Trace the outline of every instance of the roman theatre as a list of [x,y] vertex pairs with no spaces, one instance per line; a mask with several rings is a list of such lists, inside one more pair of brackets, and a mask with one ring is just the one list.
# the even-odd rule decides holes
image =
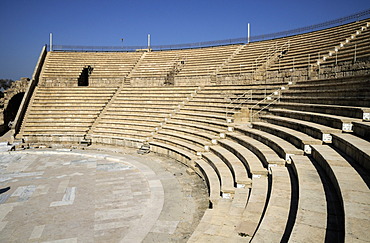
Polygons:
[[283,32],[249,38],[165,46],[129,47],[43,46],[32,77],[15,82],[3,97],[0,151],[0,242],[258,242],[370,242],[370,214],[370,10],[320,24]]

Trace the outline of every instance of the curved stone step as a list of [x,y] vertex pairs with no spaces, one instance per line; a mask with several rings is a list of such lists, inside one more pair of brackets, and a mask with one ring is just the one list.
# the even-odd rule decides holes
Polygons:
[[285,164],[285,160],[279,157],[277,153],[269,147],[261,142],[257,141],[257,140],[245,135],[238,133],[227,133],[227,137],[240,144],[248,148],[249,149],[258,156],[258,157],[263,163],[266,168],[270,165],[279,164]]
[[364,241],[368,241],[368,236],[367,232],[370,227],[370,195],[368,186],[360,175],[340,154],[330,147],[326,145],[313,145],[312,156],[324,169],[332,182],[338,194],[342,200],[342,207],[344,211],[345,220],[345,242]]
[[327,114],[321,113],[309,112],[292,110],[282,109],[268,109],[270,110],[268,111],[277,116],[283,116],[306,121],[320,124],[338,129],[340,129],[345,132],[351,132],[352,130],[352,123],[355,122],[360,122],[363,120],[359,119],[341,116]]
[[334,146],[353,159],[370,173],[370,142],[350,134],[332,134],[333,143],[332,141],[333,146]]
[[299,155],[303,155],[304,151],[299,149],[294,146],[294,145],[287,141],[279,137],[269,133],[259,130],[248,127],[250,126],[244,125],[238,125],[234,127],[234,128],[236,132],[240,132],[257,140],[265,144],[275,151],[288,162],[290,162],[290,156],[294,154]]
[[270,166],[271,171],[272,181],[272,185],[270,198],[268,202],[265,214],[251,242],[280,242],[283,238],[284,233],[288,222],[291,200],[291,185],[289,173],[286,167],[280,166]]
[[217,173],[220,179],[221,187],[221,193],[223,198],[229,199],[233,198],[233,196],[235,192],[235,188],[234,186],[236,183],[232,174],[228,166],[216,155],[212,153],[208,152],[204,153],[202,153],[202,157],[212,166]]
[[272,134],[281,138],[293,144],[298,148],[303,149],[306,154],[310,154],[311,153],[311,149],[310,145],[317,144],[321,145],[322,143],[323,142],[310,136],[306,134],[289,128],[273,124],[265,122],[252,122],[252,127]]
[[227,149],[237,156],[244,164],[244,166],[248,169],[248,173],[250,173],[251,177],[265,175],[265,177],[268,173],[267,169],[263,167],[263,164],[257,156],[251,151],[247,148],[236,142],[229,139],[222,139],[218,141],[219,144]]
[[305,156],[293,155],[292,158],[292,166],[297,176],[298,182],[299,197],[296,221],[291,236],[289,240],[293,242],[325,242],[325,239],[327,227],[327,209],[325,193],[320,176],[309,158]]
[[267,115],[265,116],[261,116],[261,119],[270,123],[272,123],[278,125],[287,127],[307,134],[308,135],[321,140],[327,143],[331,143],[332,139],[331,133],[332,134],[337,133],[341,133],[341,130],[336,129],[326,126],[310,122],[300,120],[291,118],[275,116]]
[[251,184],[251,180],[248,176],[247,170],[243,163],[233,153],[219,145],[212,145],[214,146],[210,146],[210,151],[212,152],[222,159],[227,166],[229,167],[233,174],[235,179],[237,189],[238,188],[242,188],[249,187]]

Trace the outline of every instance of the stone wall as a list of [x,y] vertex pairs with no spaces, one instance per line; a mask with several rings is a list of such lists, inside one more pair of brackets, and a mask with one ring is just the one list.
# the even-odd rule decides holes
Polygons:
[[316,67],[304,68],[297,68],[288,70],[280,71],[267,71],[266,75],[266,79],[267,83],[276,82],[302,81],[307,80],[322,79],[337,78],[353,76],[360,76],[370,74],[370,57],[365,59],[359,60],[354,63],[351,61],[341,62],[336,65],[335,64],[321,65],[320,68]]
[[22,78],[18,81],[16,81],[12,83],[11,87],[4,92],[4,109],[6,109],[10,100],[17,94],[22,92],[25,93],[27,89],[30,79],[28,78]]
[[[337,65],[333,64],[322,64],[320,67],[316,66],[305,67],[290,69],[284,69],[280,71],[267,71],[261,74],[257,77],[251,73],[243,73],[235,75],[217,75],[217,77],[212,75],[180,77],[174,76],[174,86],[189,86],[220,85],[236,85],[258,83],[283,83],[291,81],[300,81],[314,79],[336,78],[352,76],[357,76],[370,74],[370,58],[364,58],[362,59],[358,59],[354,64],[353,61],[339,62]],[[117,87],[124,83],[125,77],[99,78],[89,77],[89,87]],[[129,82],[131,86],[141,87],[152,86],[165,86],[166,78],[164,77],[142,77],[140,78],[131,78]],[[67,78],[56,78],[52,80],[42,80],[38,86],[55,87],[77,87],[78,85],[77,79]]]
[[8,128],[8,124],[4,124],[4,111],[8,108],[9,102],[14,96],[20,93],[25,93],[27,89],[30,79],[28,78],[22,78],[18,81],[13,82],[10,88],[5,91],[4,92],[4,96],[5,97],[0,100],[0,134],[7,130]]

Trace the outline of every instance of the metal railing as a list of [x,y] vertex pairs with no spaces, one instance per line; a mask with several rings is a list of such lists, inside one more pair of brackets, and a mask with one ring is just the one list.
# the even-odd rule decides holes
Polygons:
[[253,64],[253,77],[257,72],[259,67],[263,66],[264,65],[268,65],[271,60],[278,54],[284,55],[282,54],[284,51],[288,51],[290,46],[290,40],[287,41],[279,46],[279,44],[280,43],[276,42],[273,44],[259,56],[256,58],[254,63]]
[[[261,100],[251,107],[249,109],[250,122],[253,122],[253,118],[263,111],[264,110],[273,104],[280,102],[281,95],[281,91],[286,89],[285,86],[283,86],[278,89],[274,91],[269,95],[265,96],[264,99]],[[255,108],[264,102],[266,102],[267,101],[268,103],[256,112],[253,112]],[[286,85],[290,85],[293,83],[291,82],[290,82]]]
[[[251,36],[249,42],[254,42],[290,36],[309,32],[337,26],[349,23],[354,21],[358,21],[363,20],[370,17],[370,9],[369,9],[347,16],[317,24],[285,31],[278,32],[253,36]],[[240,38],[226,39],[222,40],[208,41],[192,43],[181,44],[165,45],[151,45],[149,50],[177,50],[182,49],[197,48],[228,45],[233,44],[241,44],[248,43],[248,37],[242,37]],[[89,46],[67,45],[53,45],[53,51],[75,51],[98,52],[100,51],[105,52],[130,52],[140,50],[147,50],[149,46]]]
[[227,121],[229,117],[228,117],[230,113],[232,113],[237,109],[241,108],[243,104],[247,103],[249,101],[253,101],[253,90],[249,90],[238,96],[235,96],[234,100],[232,96],[226,96],[226,100],[227,99],[231,102],[227,104],[225,108],[225,115],[226,121]]

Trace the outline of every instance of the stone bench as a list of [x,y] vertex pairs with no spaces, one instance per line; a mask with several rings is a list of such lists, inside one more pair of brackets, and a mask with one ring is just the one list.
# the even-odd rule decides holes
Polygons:
[[166,155],[181,162],[190,167],[194,167],[193,162],[191,162],[198,158],[194,155],[194,154],[176,146],[175,146],[157,141],[150,141],[149,143],[153,152]]
[[44,124],[57,123],[55,124],[72,123],[80,124],[92,123],[93,121],[97,116],[97,114],[81,115],[82,116],[74,115],[68,115],[68,116],[63,113],[62,113],[58,115],[54,114],[50,115],[38,114],[34,114],[27,116],[27,124],[38,124],[42,123]]
[[108,133],[123,134],[133,134],[137,133],[140,134],[142,133],[146,134],[150,134],[155,131],[156,127],[155,125],[151,124],[146,125],[145,123],[139,124],[140,123],[134,124],[136,123],[128,124],[120,124],[122,125],[117,124],[113,125],[114,124],[105,123],[104,121],[96,124],[92,127],[91,126],[92,132]]
[[134,112],[164,112],[173,111],[179,107],[179,104],[175,102],[171,104],[167,103],[149,103],[147,102],[143,103],[137,102],[139,103],[132,103],[126,102],[122,103],[118,102],[115,101],[109,108],[108,110],[116,111],[121,112],[125,112],[129,111]]
[[144,108],[140,109],[132,108],[134,109],[116,109],[113,105],[106,110],[106,111],[104,115],[114,116],[118,118],[118,117],[122,117],[122,119],[132,118],[137,117],[153,117],[162,118],[169,117],[169,114],[175,111],[169,108],[167,109],[162,108],[154,109],[149,108],[147,109]]
[[233,198],[233,196],[235,192],[235,187],[236,183],[229,167],[216,155],[210,152],[204,152],[206,153],[202,153],[202,157],[211,165],[218,175],[220,180],[221,188],[221,194],[223,198],[229,199]]
[[332,142],[333,146],[337,148],[341,151],[347,155],[352,158],[359,164],[369,172],[370,172],[370,143],[366,140],[360,138],[350,134],[332,134]]
[[240,159],[239,160],[243,163],[245,168],[246,168],[249,175],[249,177],[260,176],[262,175],[265,176],[269,173],[267,169],[263,167],[263,164],[260,160],[252,151],[238,143],[229,139],[222,139],[217,142],[221,145],[221,146],[227,149]]
[[230,200],[222,198],[218,200],[216,205],[211,209],[207,209],[204,214],[202,219],[188,241],[189,242],[238,242],[246,239],[237,233],[235,229],[241,220],[242,216],[242,212],[244,211],[246,203],[246,198],[248,198],[248,190],[244,188],[236,188],[235,191],[234,198]]
[[315,90],[309,91],[310,90],[302,91],[295,91],[289,90],[285,92],[284,91],[284,95],[296,97],[314,97],[318,98],[323,97],[334,97],[332,98],[341,97],[369,97],[370,93],[370,88],[364,87],[360,88],[356,88],[338,89]]
[[179,133],[182,135],[180,136],[186,135],[190,136],[194,138],[196,143],[198,143],[204,146],[210,145],[211,143],[216,144],[219,137],[219,136],[212,135],[214,134],[203,130],[196,130],[191,128],[193,127],[183,126],[178,126],[166,123],[158,133],[161,133],[162,131]]
[[226,133],[227,137],[249,149],[255,154],[258,156],[258,157],[263,163],[266,168],[270,166],[270,165],[274,165],[278,164],[283,165],[285,164],[285,160],[279,157],[276,153],[276,152],[266,145],[248,136],[238,133],[234,132],[236,133]]
[[224,115],[219,115],[204,113],[196,112],[198,113],[192,112],[188,112],[181,110],[181,111],[176,113],[176,116],[179,117],[197,117],[203,119],[219,121],[223,122],[222,121],[226,122],[226,116]]
[[273,115],[280,116],[288,117],[307,121],[320,124],[338,129],[340,129],[345,132],[352,132],[352,122],[358,121],[362,121],[362,120],[354,118],[347,117],[327,114],[321,113],[308,112],[292,110],[280,109],[269,109],[269,112],[273,114]]
[[286,167],[280,166],[270,166],[272,181],[271,190],[270,199],[269,197],[265,213],[255,234],[251,241],[252,242],[279,242],[283,241],[283,237],[286,229],[289,218],[291,199],[291,183],[289,173]]
[[370,205],[370,195],[368,186],[360,175],[352,165],[346,161],[343,157],[330,147],[326,145],[313,145],[312,156],[324,169],[334,186],[337,193],[341,200],[341,206],[344,211],[344,218],[345,242],[364,241],[368,241],[368,235],[367,233],[370,226],[370,217],[369,213]]
[[185,98],[191,96],[195,94],[195,89],[193,90],[175,90],[177,89],[170,90],[172,89],[164,90],[150,90],[150,92],[140,92],[140,89],[136,90],[125,90],[123,88],[119,94],[119,96],[123,98],[126,97],[146,97],[155,99],[158,98],[166,98],[170,97],[177,98]]
[[179,119],[168,119],[170,120],[166,121],[166,124],[175,127],[179,127],[186,128],[197,131],[205,132],[210,134],[211,135],[215,136],[219,136],[219,134],[224,132],[224,129],[220,129],[204,125],[200,124],[186,122]]
[[219,116],[224,116],[225,120],[226,114],[227,112],[229,116],[231,116],[236,113],[241,109],[240,108],[236,110],[231,110],[231,108],[227,109],[226,108],[226,107],[217,108],[215,107],[193,106],[186,105],[186,106],[181,109],[181,111],[184,111],[188,113],[190,112],[197,113],[208,113]]
[[186,96],[173,96],[173,97],[169,95],[163,96],[165,95],[151,95],[153,96],[144,95],[140,96],[140,95],[133,96],[135,95],[126,95],[124,96],[119,96],[116,98],[118,103],[120,101],[134,102],[132,101],[139,102],[143,102],[149,101],[153,103],[159,101],[163,103],[169,103],[182,102],[182,101],[186,100]]
[[326,231],[328,230],[327,223],[327,199],[321,179],[316,169],[308,157],[304,156],[294,155],[292,157],[292,167],[297,177],[298,183],[298,209],[295,223],[289,240],[293,242],[325,242]]
[[58,102],[60,103],[54,102],[34,102],[36,103],[32,104],[32,109],[45,110],[45,109],[54,110],[62,110],[60,109],[68,110],[72,110],[77,108],[89,109],[89,110],[102,108],[105,104],[106,103],[75,103],[69,102],[71,103],[65,102]]
[[209,195],[210,204],[210,208],[214,208],[212,207],[217,204],[217,202],[221,197],[221,192],[220,181],[217,174],[213,168],[209,163],[202,159],[197,159],[194,161],[195,167],[195,171],[199,170],[198,174],[203,177],[207,184]]
[[358,97],[354,96],[348,97],[320,97],[319,99],[316,97],[300,97],[298,98],[294,96],[289,96],[284,94],[280,99],[281,102],[288,102],[290,103],[297,102],[309,104],[323,104],[330,105],[351,106],[357,106],[370,107],[370,98],[366,97]]
[[121,137],[126,138],[135,138],[146,139],[152,136],[152,132],[150,131],[145,131],[127,130],[123,130],[115,129],[117,130],[112,129],[102,128],[96,127],[92,132],[92,134],[103,136]]
[[188,94],[194,92],[198,90],[198,86],[173,86],[169,87],[151,86],[131,87],[126,87],[126,86],[121,89],[120,95],[123,95],[127,93],[138,94],[143,94],[164,93],[171,93]]
[[368,141],[370,141],[370,123],[368,122],[353,122],[353,134],[362,138]]
[[283,139],[291,143],[297,147],[298,148],[302,149],[306,154],[310,154],[311,153],[311,149],[310,145],[317,144],[321,145],[322,141],[314,138],[304,133],[285,127],[265,122],[253,122],[252,125],[253,128],[278,136]]
[[302,90],[306,91],[311,90],[317,91],[318,90],[341,90],[349,88],[362,88],[367,86],[370,84],[369,80],[366,79],[362,80],[352,80],[350,79],[345,81],[339,82],[334,82],[337,80],[333,80],[332,82],[321,81],[323,82],[317,83],[318,82],[312,83],[307,82],[297,83],[289,89],[291,90]]
[[62,117],[64,117],[62,119],[68,118],[72,118],[74,117],[83,119],[90,118],[95,118],[100,111],[98,110],[88,110],[82,109],[84,110],[76,110],[72,113],[67,113],[63,111],[54,110],[52,114],[50,111],[42,111],[38,110],[35,112],[36,110],[32,110],[33,112],[28,114],[27,119],[30,118],[43,118],[47,119],[52,118],[58,119]]
[[107,121],[114,123],[121,123],[119,122],[126,123],[146,123],[151,124],[155,123],[157,124],[163,121],[165,117],[166,116],[161,116],[154,114],[145,114],[147,113],[133,115],[127,116],[124,114],[115,114],[114,111],[108,111],[100,118],[103,124],[106,120]]
[[176,114],[170,119],[173,120],[179,121],[178,120],[193,124],[198,124],[213,127],[218,129],[222,129],[227,130],[228,128],[233,126],[233,124],[220,121],[210,120],[202,118],[200,118],[196,116],[188,116],[184,114],[185,115],[180,116],[177,114]]
[[321,140],[327,143],[331,143],[331,134],[337,133],[341,133],[341,130],[336,129],[332,128],[322,125],[314,123],[301,120],[299,120],[291,118],[274,116],[273,116],[268,115],[259,117],[263,120],[273,124],[282,126],[290,128],[294,130],[302,132],[308,135]]
[[107,135],[101,134],[91,134],[88,136],[92,139],[92,143],[97,144],[105,144],[119,146],[124,146],[136,148],[140,148],[140,147],[146,140],[141,138],[137,138],[126,136],[128,137],[120,136],[116,136],[113,134],[105,134]]
[[83,95],[75,95],[59,94],[56,94],[48,96],[39,95],[35,96],[34,101],[43,102],[53,102],[57,103],[61,101],[74,102],[79,102],[83,101],[95,103],[98,101],[100,102],[108,99],[113,95],[111,94],[107,94],[93,95],[89,94]]
[[80,141],[84,138],[85,132],[81,133],[75,132],[69,132],[71,133],[65,132],[61,132],[57,133],[57,132],[46,134],[48,133],[39,133],[33,132],[29,134],[22,134],[24,139],[25,143],[42,143],[51,144],[56,143],[75,144],[79,144]]
[[235,229],[239,235],[242,235],[245,239],[249,241],[252,237],[258,228],[259,224],[263,217],[264,213],[264,209],[267,204],[268,187],[268,178],[266,175],[262,176],[256,176],[258,175],[252,177],[252,185],[248,202],[246,207],[242,215],[242,218],[239,224]]
[[273,107],[280,108],[295,110],[311,112],[330,114],[333,115],[350,117],[355,118],[366,120],[370,120],[370,108],[365,107],[347,106],[328,105],[322,104],[315,104],[293,103],[285,103],[281,102],[279,103],[273,104]]
[[165,144],[169,144],[173,146],[181,148],[194,154],[195,155],[197,155],[198,152],[202,152],[205,151],[204,148],[205,147],[198,144],[192,143],[184,139],[183,141],[180,137],[173,137],[172,135],[164,134],[156,134],[153,138],[154,141],[160,142]]
[[46,130],[50,129],[69,128],[74,129],[83,128],[87,128],[92,125],[93,120],[85,121],[76,121],[78,120],[72,121],[68,120],[64,121],[42,121],[38,120],[37,122],[33,121],[27,120],[27,128],[40,129],[45,128]]
[[103,118],[94,123],[94,124],[91,128],[94,132],[94,129],[98,128],[102,129],[119,130],[125,130],[146,131],[153,132],[160,126],[160,122],[153,121],[140,119],[138,120],[133,119],[129,119],[129,118],[125,120],[121,119],[113,119]]
[[279,137],[269,133],[259,130],[251,128],[246,125],[239,125],[234,127],[235,131],[238,132],[242,133],[259,141],[267,145],[288,162],[290,162],[290,156],[294,154],[297,155],[303,155],[304,151],[295,147],[294,145],[287,141]]
[[162,97],[150,98],[142,96],[127,97],[123,96],[118,96],[115,101],[117,104],[124,103],[137,103],[148,104],[146,103],[153,104],[174,104],[174,103],[178,104],[178,103],[183,101],[187,99],[184,96],[183,98],[179,97],[175,98],[167,97]]
[[208,149],[205,147],[211,145],[211,138],[209,138],[208,134],[204,133],[203,132],[203,136],[202,136],[192,133],[186,129],[179,129],[173,128],[175,129],[171,129],[167,126],[164,126],[161,130],[160,129],[154,137],[155,139],[157,136],[161,136],[172,137],[175,139],[187,142],[188,143],[196,145],[199,147],[198,151],[203,151]]
[[251,183],[251,179],[248,176],[247,170],[241,160],[231,152],[228,150],[219,145],[213,145],[211,146],[210,147],[210,151],[217,155],[229,168],[233,174],[236,185],[234,185],[238,188],[241,188],[250,187]]
[[312,86],[323,84],[323,83],[328,84],[342,83],[345,84],[352,82],[367,82],[370,75],[362,75],[358,76],[352,76],[336,78],[322,79],[315,79],[309,80],[297,81],[296,84],[297,86],[304,85],[314,85]]
[[33,127],[25,126],[23,132],[25,134],[33,134],[31,133],[38,134],[82,134],[86,133],[88,129],[88,127],[54,127],[49,128],[41,127]]

